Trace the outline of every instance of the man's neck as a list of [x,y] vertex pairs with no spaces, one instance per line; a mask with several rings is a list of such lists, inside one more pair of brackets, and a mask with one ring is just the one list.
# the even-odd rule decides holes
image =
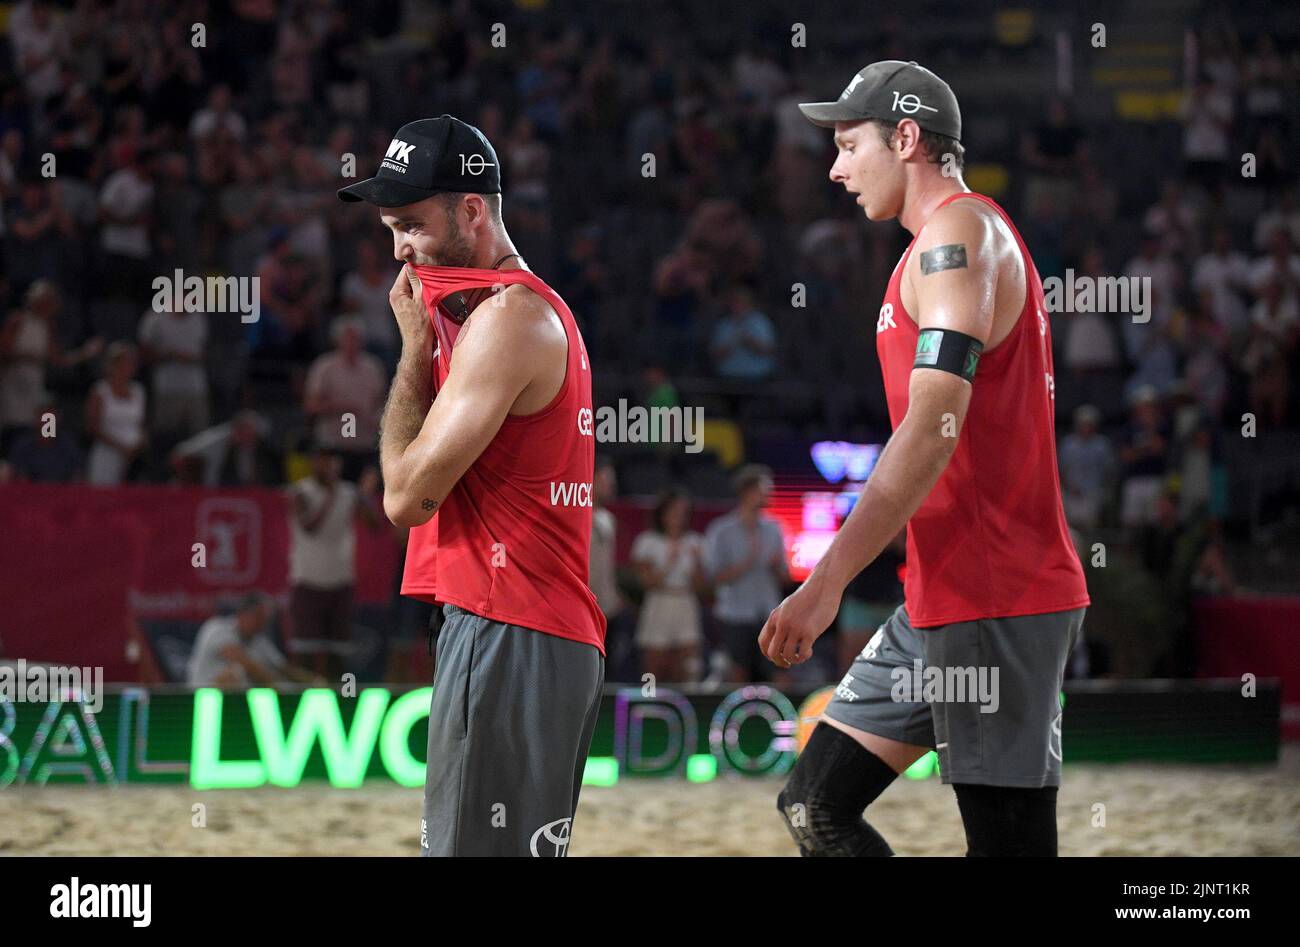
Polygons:
[[927,171],[915,180],[905,196],[903,208],[898,217],[900,224],[914,236],[916,235],[934,211],[944,200],[957,193],[971,193],[961,177],[946,177],[938,173],[931,173],[927,164]]
[[514,269],[528,269],[507,234],[502,232],[490,242],[481,248],[474,261],[474,267],[481,269],[490,269],[500,261],[499,269],[505,270]]

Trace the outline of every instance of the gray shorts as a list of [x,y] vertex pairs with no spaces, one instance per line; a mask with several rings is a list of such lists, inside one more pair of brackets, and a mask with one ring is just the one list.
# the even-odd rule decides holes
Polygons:
[[604,674],[604,658],[595,647],[515,625],[503,624],[446,604],[440,633],[428,733],[427,772],[421,834],[423,856],[565,856],[587,756],[598,715]]
[[938,749],[942,782],[1033,788],[1059,785],[1062,756],[1060,695],[1067,660],[1079,637],[1085,609],[1007,618],[985,619],[919,630],[912,627],[904,606],[899,606],[856,658],[825,711],[826,716],[851,727],[897,741]]

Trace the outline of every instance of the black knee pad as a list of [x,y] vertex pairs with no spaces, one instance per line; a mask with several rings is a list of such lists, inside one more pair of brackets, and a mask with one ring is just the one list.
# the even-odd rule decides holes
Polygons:
[[1057,853],[1056,803],[1058,788],[1054,786],[1039,788],[1019,788],[966,784],[953,784],[966,833],[969,857],[1055,857]]
[[778,808],[803,856],[885,856],[894,854],[885,841],[862,817],[863,811],[898,776],[891,768],[845,733],[827,725],[819,725],[815,729],[777,799]]

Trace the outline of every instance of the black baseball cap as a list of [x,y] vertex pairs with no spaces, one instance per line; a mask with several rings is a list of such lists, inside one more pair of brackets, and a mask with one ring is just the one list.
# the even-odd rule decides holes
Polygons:
[[419,202],[438,192],[462,192],[484,194],[501,193],[499,163],[494,149],[479,129],[447,114],[436,118],[419,120],[402,126],[392,139],[374,177],[338,189],[338,198],[347,202],[365,201],[381,207],[399,207]]
[[961,141],[961,117],[956,97],[946,82],[914,61],[885,60],[872,63],[859,71],[836,101],[799,104],[800,111],[815,125],[833,128],[836,122],[857,122],[870,119],[894,122],[910,117],[921,128]]

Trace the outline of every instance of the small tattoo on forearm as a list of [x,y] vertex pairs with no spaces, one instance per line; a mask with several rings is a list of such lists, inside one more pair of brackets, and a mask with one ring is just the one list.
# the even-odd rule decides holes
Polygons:
[[920,255],[920,263],[922,274],[926,275],[945,270],[967,267],[966,247],[962,244],[950,244],[936,247],[924,252]]
[[422,499],[421,507],[426,511],[434,510],[437,506],[437,502],[429,498]]

